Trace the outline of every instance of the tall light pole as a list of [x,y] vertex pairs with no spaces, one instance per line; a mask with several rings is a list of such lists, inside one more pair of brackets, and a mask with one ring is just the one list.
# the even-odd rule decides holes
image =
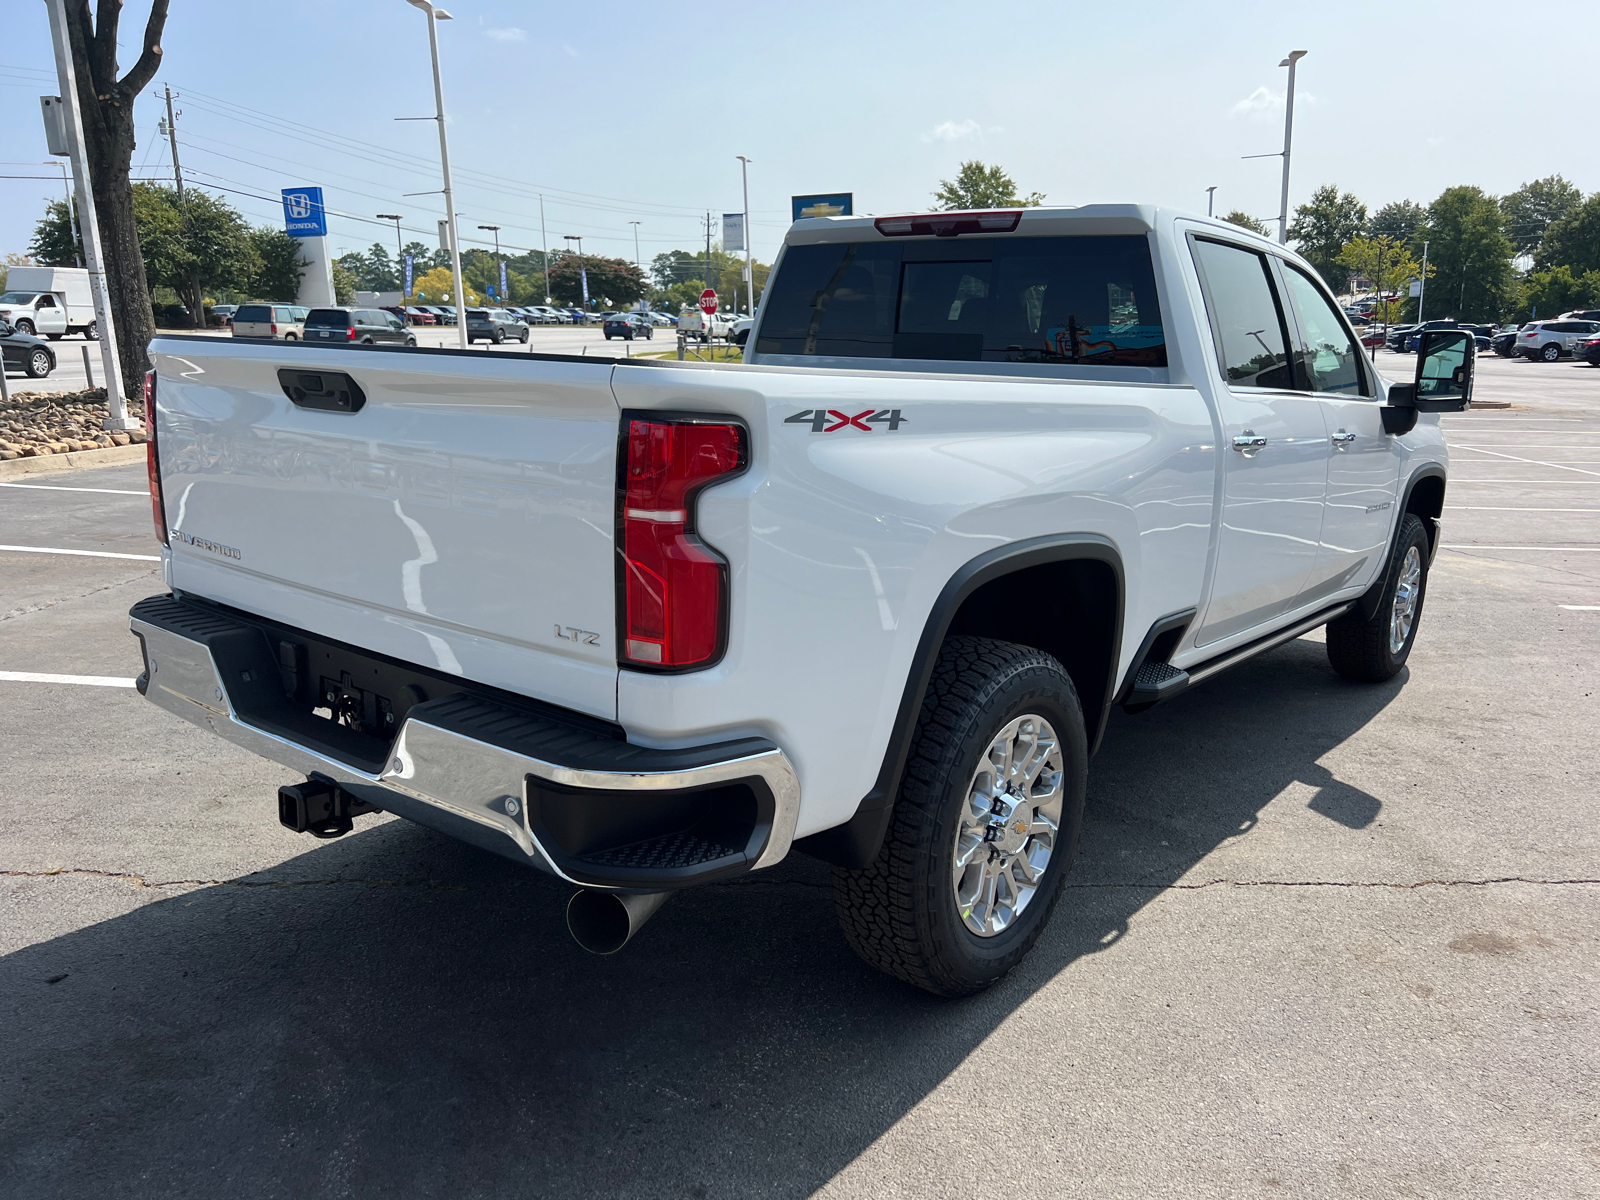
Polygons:
[[[500,250],[498,240],[498,233],[501,227],[497,225],[491,225],[481,224],[476,227],[484,231],[490,231],[494,234],[495,252],[495,260],[498,267],[500,264]],[[507,303],[507,299],[503,294],[499,299],[500,304],[503,305]]]
[[1208,217],[1213,216],[1214,210],[1214,193],[1217,189],[1216,185],[1206,188],[1208,196],[1208,209],[1207,213]]
[[[578,248],[577,252],[580,268],[580,278],[587,280],[583,272],[582,235],[563,235],[564,240],[578,242]],[[579,297],[584,302],[581,306],[584,313],[584,323],[587,324],[588,311],[587,304],[587,295]],[[588,291],[584,283],[584,292]]]
[[756,306],[755,299],[751,246],[751,233],[750,210],[748,194],[748,164],[754,160],[739,154],[743,187],[743,237],[746,261],[745,278],[749,311],[753,314]]
[[456,325],[460,349],[468,349],[468,342],[465,315],[465,299],[450,170],[437,36],[437,21],[452,19],[451,14],[433,5],[430,0],[407,0],[411,5],[423,11],[427,19],[436,104],[436,119],[439,133],[444,196],[446,205],[451,262],[456,305]]
[[400,224],[403,215],[397,214],[374,214],[378,219],[394,221],[395,225],[397,251],[396,270],[402,293],[402,308],[407,294],[404,279],[404,257]]
[[548,240],[545,223],[544,203],[542,193],[539,197],[541,220],[541,250],[545,283],[545,304],[549,305],[553,299],[550,292],[548,250]]
[[641,222],[637,220],[632,220],[628,223],[634,226],[634,230],[636,247],[636,265],[642,269],[642,264],[640,260],[639,239],[639,227]]
[[1286,118],[1283,156],[1279,243],[1287,244],[1287,219],[1289,208],[1289,189],[1293,115],[1295,92],[1296,64],[1309,52],[1296,49],[1280,62],[1279,67],[1287,67],[1289,72],[1286,99]]

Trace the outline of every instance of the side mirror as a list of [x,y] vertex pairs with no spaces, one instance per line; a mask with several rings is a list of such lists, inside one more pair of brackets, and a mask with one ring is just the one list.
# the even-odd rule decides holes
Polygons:
[[1417,412],[1459,412],[1469,407],[1475,371],[1476,339],[1470,330],[1426,330],[1420,334],[1415,382],[1390,386],[1387,405],[1382,410],[1385,432],[1396,435],[1407,433],[1414,427]]

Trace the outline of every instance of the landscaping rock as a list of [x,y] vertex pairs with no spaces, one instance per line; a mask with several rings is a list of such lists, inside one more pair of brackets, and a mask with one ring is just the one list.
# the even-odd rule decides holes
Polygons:
[[107,432],[103,427],[108,414],[104,388],[70,392],[13,392],[9,404],[0,404],[0,460],[97,449],[145,442],[148,437],[142,428],[126,431]]

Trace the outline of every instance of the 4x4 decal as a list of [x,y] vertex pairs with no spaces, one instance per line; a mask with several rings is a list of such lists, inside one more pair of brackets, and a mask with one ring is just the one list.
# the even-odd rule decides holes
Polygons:
[[886,425],[889,431],[894,431],[909,420],[902,415],[902,409],[895,408],[879,410],[868,409],[852,415],[836,410],[828,409],[802,410],[785,419],[785,424],[810,424],[812,433],[830,433],[851,427],[870,434],[873,425]]

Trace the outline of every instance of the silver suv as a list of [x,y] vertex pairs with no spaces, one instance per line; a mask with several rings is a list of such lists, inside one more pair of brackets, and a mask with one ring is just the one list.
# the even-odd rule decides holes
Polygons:
[[1600,321],[1567,319],[1530,323],[1523,326],[1517,335],[1516,346],[1517,353],[1527,358],[1551,362],[1571,356],[1575,343],[1581,339],[1600,334]]

